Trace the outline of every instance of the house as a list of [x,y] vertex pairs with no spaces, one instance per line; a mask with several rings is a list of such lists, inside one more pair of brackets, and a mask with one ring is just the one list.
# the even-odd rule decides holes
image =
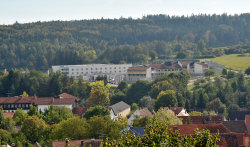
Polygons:
[[3,112],[4,117],[9,117],[13,118],[14,116],[14,112]]
[[[69,143],[70,147],[91,147],[89,146],[94,147],[98,147],[100,146],[102,141],[104,140],[101,139],[86,139],[82,140],[70,140]],[[66,145],[66,141],[53,141],[52,143],[52,147],[65,147]]]
[[209,68],[209,67],[206,63],[202,62],[193,62],[189,64],[191,65],[190,66],[189,69],[190,67],[189,73],[192,75],[196,76],[200,76],[204,74],[206,70],[207,71]]
[[248,110],[233,111],[230,111],[229,114],[229,120],[245,120],[245,115],[250,115],[250,109],[246,109]]
[[32,105],[37,107],[39,111],[44,112],[48,107],[52,105],[57,106],[64,106],[68,108],[72,109],[77,106],[77,104],[80,99],[71,95],[64,93],[63,92],[62,96],[50,97],[39,97],[35,96],[25,97],[20,96],[14,97],[0,97],[0,105],[3,108],[4,112],[15,112],[17,108],[22,108],[24,112],[26,112],[30,109],[31,105]]
[[144,108],[142,109],[136,110],[130,117],[128,120],[128,123],[131,125],[136,118],[137,117],[141,118],[142,117],[146,116],[151,118],[153,116],[151,112],[146,108]]
[[141,137],[146,134],[145,130],[144,129],[146,128],[142,127],[134,127],[128,126],[128,127],[123,129],[121,132],[121,133],[128,132],[128,131],[132,134],[136,136],[140,136]]
[[123,81],[126,76],[128,67],[132,67],[132,64],[84,64],[82,65],[64,65],[52,66],[52,68],[53,72],[60,71],[62,72],[62,74],[66,75],[75,79],[78,79],[80,76],[83,80],[90,81],[95,81],[95,79],[99,76],[107,76],[107,80],[110,82],[114,81],[118,82]]
[[176,116],[189,116],[189,115],[186,110],[185,108],[181,107],[166,107],[169,111],[170,109],[170,112],[174,114]]
[[116,120],[114,119],[120,118],[124,118],[129,114],[131,109],[130,105],[126,104],[126,103],[122,101],[117,103],[113,105],[112,105],[109,107],[111,119]]
[[214,116],[178,116],[178,118],[181,118],[183,124],[204,124],[217,123],[221,123],[222,121],[226,121],[225,117],[221,115],[218,115]]
[[152,80],[151,73],[151,67],[149,67],[145,65],[146,66],[135,66],[128,68],[127,72],[127,76],[126,80],[129,82],[131,82],[139,80],[148,80],[148,81]]

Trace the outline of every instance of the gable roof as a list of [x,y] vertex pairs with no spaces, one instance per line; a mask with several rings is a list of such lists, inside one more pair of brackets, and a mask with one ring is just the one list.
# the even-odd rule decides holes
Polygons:
[[132,67],[128,68],[128,71],[144,71],[148,69],[150,67],[144,66],[134,66],[136,67]]
[[230,130],[226,128],[223,124],[220,123],[216,124],[197,124],[181,125],[174,125],[168,127],[171,128],[174,130],[178,129],[181,136],[188,135],[192,135],[194,134],[194,130],[198,128],[200,130],[206,129],[210,130],[210,133],[213,134],[217,133],[219,130],[219,133],[230,133]]
[[57,97],[38,97],[34,96],[24,97],[20,96],[16,97],[0,97],[0,104],[18,104],[23,103],[39,105],[55,105],[74,104],[76,100],[77,101],[81,99],[66,93],[62,93],[64,94],[61,94]]
[[139,112],[138,113],[142,116],[146,116],[151,117],[153,116],[151,112],[146,108],[144,108],[143,109],[135,110]]
[[113,111],[115,115],[129,108],[130,108],[130,106],[124,102],[122,101],[120,102],[119,102],[115,104],[110,106],[110,107]]
[[162,64],[155,64],[147,65],[150,67],[157,69],[181,69],[182,68],[179,64],[175,63],[174,63],[170,65]]
[[242,121],[224,121],[223,124],[225,126],[232,132],[237,133],[243,133],[247,132],[247,129],[244,121],[240,120]]
[[67,98],[76,99],[78,101],[81,99],[79,98],[74,96],[67,93],[63,93],[57,96],[60,96],[58,97]]
[[178,115],[184,108],[185,107],[166,107],[171,110],[176,114],[174,115]]
[[215,115],[217,116],[179,116],[177,117],[182,119],[182,123],[185,124],[187,124],[190,119],[190,123],[193,124],[203,124],[212,123],[216,123],[224,121],[224,116],[220,115]]
[[14,114],[14,112],[3,112],[4,117],[9,117],[13,118]]

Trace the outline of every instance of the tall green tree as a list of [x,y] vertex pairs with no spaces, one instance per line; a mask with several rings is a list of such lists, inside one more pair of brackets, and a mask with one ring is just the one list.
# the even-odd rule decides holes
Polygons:
[[168,91],[164,91],[160,92],[160,93],[157,97],[157,99],[155,103],[155,109],[157,110],[161,108],[162,107],[174,107],[178,105],[178,102],[176,96],[176,92],[173,90],[166,90]]

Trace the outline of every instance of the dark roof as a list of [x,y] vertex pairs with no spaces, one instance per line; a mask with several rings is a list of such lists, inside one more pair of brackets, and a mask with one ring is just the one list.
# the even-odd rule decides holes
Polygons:
[[[82,141],[83,141],[85,146],[88,147],[89,147],[90,143],[92,147],[99,147],[101,143],[103,140],[101,139],[93,139],[95,140],[91,139],[85,139],[83,140],[70,140],[70,146],[73,147],[80,146]],[[52,143],[52,147],[65,147],[66,143],[65,141],[53,141]]]
[[192,135],[194,134],[194,130],[198,128],[200,130],[206,129],[210,130],[210,133],[213,134],[217,133],[219,130],[219,133],[230,133],[230,130],[226,128],[223,124],[219,123],[217,124],[196,124],[182,125],[168,126],[173,129],[173,130],[178,129],[181,136],[188,135]]
[[65,105],[74,104],[76,100],[77,99],[71,98],[55,98],[49,97],[45,97],[43,98],[38,98],[34,100],[35,105],[62,105],[67,104]]
[[184,124],[188,124],[188,121],[190,121],[190,124],[205,124],[212,123],[216,123],[224,121],[224,116],[220,115],[216,115],[218,116],[179,116],[177,117],[182,119],[182,123]]
[[131,133],[135,134],[137,136],[142,136],[146,133],[144,129],[144,127],[134,127],[136,128],[132,127],[130,129]]
[[130,106],[124,102],[122,101],[120,102],[119,102],[115,104],[110,106],[110,108],[114,111],[115,115],[129,108],[130,108]]
[[204,66],[208,66],[208,65],[202,62],[195,62],[198,64]]
[[245,115],[250,115],[250,110],[246,110],[244,111],[233,111],[229,112],[229,119],[232,120],[245,120]]
[[151,112],[146,108],[141,109],[137,110],[138,112],[141,116],[145,116],[152,117],[153,116]]
[[246,129],[245,121],[241,121],[243,120],[239,121],[225,121],[223,122],[224,126],[226,126],[231,132],[238,133],[243,133],[247,132],[247,127]]
[[20,97],[0,97],[0,103],[10,104],[13,103],[33,103],[33,101],[35,98],[35,96],[28,97],[24,97],[18,96]]

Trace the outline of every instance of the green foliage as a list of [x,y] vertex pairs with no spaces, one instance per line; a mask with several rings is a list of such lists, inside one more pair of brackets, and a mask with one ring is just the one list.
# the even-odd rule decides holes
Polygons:
[[176,92],[173,90],[166,90],[168,91],[164,91],[160,92],[155,103],[155,109],[157,110],[161,108],[162,107],[174,107],[178,105],[177,99],[176,96]]
[[134,103],[132,102],[138,103],[141,98],[146,95],[150,88],[149,82],[140,80],[136,81],[136,82],[131,84],[131,85],[128,89],[127,94],[126,92],[127,100],[126,102],[130,104]]
[[45,119],[46,123],[51,124],[55,124],[67,119],[73,117],[73,115],[72,110],[64,106],[62,107],[52,106],[54,105],[50,106],[48,110],[45,111],[44,116],[44,121]]
[[131,108],[132,113],[133,112],[139,109],[139,108],[138,104],[134,103],[132,103]]
[[11,138],[11,133],[5,130],[1,129],[0,130],[0,144],[3,145],[11,144],[12,136]]
[[119,90],[120,91],[115,91],[113,95],[111,95],[110,102],[111,106],[112,105],[121,101],[127,102],[125,101],[127,101],[126,96],[123,92]]
[[150,117],[146,116],[142,116],[144,117],[136,117],[133,122],[132,126],[135,127],[146,127],[146,126],[150,121]]
[[25,120],[22,127],[21,132],[25,134],[24,135],[28,138],[27,139],[33,143],[37,141],[38,142],[42,140],[45,136],[44,137],[45,133],[44,135],[47,126],[45,122],[41,119],[36,116],[28,116]]
[[22,125],[27,116],[27,112],[26,114],[22,109],[18,108],[17,109],[14,115],[14,119],[16,123],[16,125],[20,126],[21,125]]
[[250,75],[250,67],[249,67],[245,70],[245,74]]
[[88,119],[94,116],[97,116],[110,117],[110,113],[108,109],[106,107],[100,106],[94,106],[96,107],[91,107],[84,113],[83,118],[84,116],[87,120]]
[[16,123],[11,117],[6,117],[3,122],[3,129],[4,129],[12,133],[16,133],[16,131],[17,131],[15,127]]
[[61,121],[60,123],[55,125],[53,129],[52,127],[52,133],[50,134],[50,138],[54,139],[63,140],[66,138],[73,139],[82,139],[87,138],[88,134],[87,132],[88,126],[89,128],[87,121],[85,119],[81,119],[78,117],[73,117],[66,120]]
[[0,128],[2,128],[3,121],[4,121],[3,109],[0,105]]
[[192,111],[188,113],[190,114],[188,115],[193,116],[202,116],[202,113],[197,111]]
[[88,131],[88,138],[99,138],[103,139],[107,137],[113,139],[118,139],[116,138],[120,137],[120,132],[123,127],[124,126],[116,121],[114,121],[109,118],[105,118],[101,116],[92,116],[88,121],[89,126]]
[[224,68],[222,71],[222,75],[225,75],[223,76],[227,75],[227,69]]
[[110,140],[106,139],[102,144],[103,147],[120,146],[167,146],[171,147],[182,146],[204,146],[216,147],[218,142],[220,141],[220,137],[218,134],[214,135],[211,135],[209,130],[194,130],[194,135],[184,136],[180,136],[178,130],[173,131],[172,129],[168,128],[168,125],[159,123],[155,120],[153,120],[145,129],[146,135],[142,136],[143,137],[136,136],[128,132],[123,133],[123,135],[117,140]]
[[152,120],[157,120],[158,123],[166,125],[181,125],[182,123],[183,122],[172,113],[167,109],[169,108],[162,108],[158,110],[153,116]]
[[139,106],[142,108],[148,108],[148,110],[152,112],[154,110],[155,100],[153,99],[149,96],[145,96],[141,98],[139,102]]
[[119,89],[121,91],[125,92],[125,91],[128,87],[128,85],[126,81],[121,81],[118,86],[117,89]]
[[208,77],[214,76],[215,72],[214,70],[208,70],[205,72],[205,76]]
[[42,116],[43,115],[39,113],[36,106],[35,108],[32,104],[31,106],[28,112],[27,111],[28,116],[38,116],[36,117],[41,118]]

